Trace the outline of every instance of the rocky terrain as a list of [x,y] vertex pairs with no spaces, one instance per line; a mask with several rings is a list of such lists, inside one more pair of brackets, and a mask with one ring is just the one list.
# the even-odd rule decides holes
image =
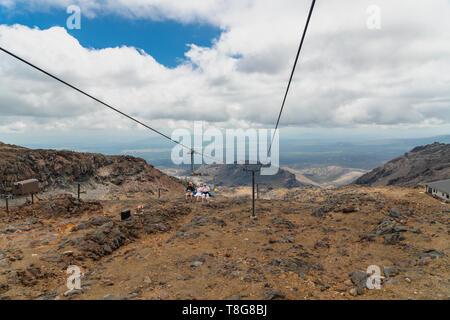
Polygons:
[[[281,189],[264,194],[257,203],[257,221],[249,218],[251,210],[249,198],[244,196],[234,197],[216,196],[211,203],[188,203],[173,197],[158,200],[150,197],[135,198],[126,200],[79,201],[67,194],[36,203],[14,207],[8,216],[5,212],[0,214],[0,299],[102,299],[106,300],[127,299],[450,299],[449,205],[441,202],[414,188],[349,186],[331,190],[308,188]],[[81,289],[68,290],[66,285],[69,275],[66,270],[71,264],[81,268]],[[368,266],[377,266],[381,274],[381,289],[368,289]],[[132,210],[139,205],[144,205],[144,212],[121,222],[119,212],[127,208]]]
[[176,180],[166,175],[147,163],[142,159],[129,156],[106,156],[101,154],[81,153],[70,151],[44,150],[33,150],[17,146],[9,145],[0,142],[0,191],[7,192],[13,182],[34,178],[39,180],[41,190],[46,191],[64,190],[68,192],[75,192],[77,182],[81,182],[84,190],[89,190],[89,195],[96,198],[101,198],[105,196],[120,195],[131,195],[139,192],[151,195],[156,195],[158,187],[182,193],[184,187]]
[[357,179],[355,183],[360,185],[383,186],[389,186],[393,185],[400,186],[416,187],[425,183],[439,180],[450,179],[450,144],[435,143],[429,145],[417,147],[402,156],[392,160]]
[[[46,300],[91,299],[117,300],[130,299],[450,299],[449,205],[425,194],[422,190],[402,187],[343,186],[333,190],[307,186],[300,187],[293,174],[284,170],[274,177],[267,177],[267,186],[262,184],[257,202],[257,220],[251,219],[250,186],[236,187],[232,174],[241,177],[243,186],[250,184],[250,175],[238,167],[213,168],[217,183],[224,185],[209,203],[184,202],[183,185],[152,167],[140,158],[48,150],[35,150],[0,144],[0,173],[3,191],[15,180],[38,178],[46,192],[33,203],[22,198],[11,201],[9,213],[3,211],[4,203],[0,201],[0,299],[33,299]],[[411,165],[407,160],[417,158],[417,154],[438,154],[446,158],[445,144],[415,148],[403,161],[415,168],[421,168],[418,164]],[[81,273],[81,288],[70,290],[67,286],[68,266],[77,266]],[[370,288],[368,268],[379,270],[381,283],[379,289]],[[80,201],[72,195],[75,181],[81,181],[86,192]],[[132,214],[128,219],[122,221],[120,212],[129,209]],[[167,190],[159,200],[156,196],[157,187]],[[434,173],[446,171],[428,163]]]

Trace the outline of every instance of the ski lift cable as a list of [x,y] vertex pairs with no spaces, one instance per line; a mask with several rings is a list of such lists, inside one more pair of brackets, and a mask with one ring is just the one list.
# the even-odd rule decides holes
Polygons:
[[276,124],[275,129],[268,152],[270,154],[273,142],[275,137],[276,131],[278,128],[282,113],[283,112],[286,101],[290,87],[295,71],[299,58],[306,34],[310,21],[314,8],[316,0],[312,0],[312,2],[311,6],[303,33],[299,47],[297,53],[295,60],[290,76],[288,83],[282,103],[281,107]]
[[139,120],[108,104],[86,92],[71,84],[48,72],[26,60],[22,58],[7,50],[0,46],[0,50],[18,60],[26,64],[44,74],[71,88],[80,93],[90,98],[108,108],[135,122],[148,129],[169,140],[187,149],[196,154],[202,155],[204,157],[210,158],[216,160],[204,154],[194,150],[194,148],[185,145],[178,141],[173,139],[167,135],[155,129]]

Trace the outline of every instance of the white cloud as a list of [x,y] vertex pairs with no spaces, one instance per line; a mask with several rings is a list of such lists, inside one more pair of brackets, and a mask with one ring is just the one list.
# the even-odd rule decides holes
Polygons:
[[17,122],[9,123],[4,125],[0,125],[0,132],[11,133],[23,133],[26,131],[27,125],[23,122],[19,121]]
[[[84,48],[62,28],[56,27],[46,30],[31,29],[23,26],[0,26],[0,44],[14,52],[125,111],[165,130],[197,120],[204,120],[222,126],[274,125],[309,7],[310,1],[236,0],[225,1],[201,0],[182,1],[154,0],[106,0],[102,1],[28,0],[31,10],[79,4],[84,14],[90,17],[113,14],[157,20],[170,19],[185,23],[209,23],[220,27],[224,32],[211,49],[191,44],[184,63],[173,69],[166,68],[152,58],[151,53],[143,53],[129,47],[96,50]],[[382,29],[378,31],[366,29],[367,8],[373,1],[359,0],[346,1],[330,0],[317,3],[301,58],[282,119],[282,125],[332,127],[363,126],[448,126],[450,122],[450,40],[450,3],[446,0],[422,1],[382,0],[376,1],[382,10]],[[135,126],[99,105],[0,53],[0,132],[11,123],[19,122],[28,127],[67,130],[86,128],[124,130]],[[0,5],[13,7],[13,1],[0,0]]]

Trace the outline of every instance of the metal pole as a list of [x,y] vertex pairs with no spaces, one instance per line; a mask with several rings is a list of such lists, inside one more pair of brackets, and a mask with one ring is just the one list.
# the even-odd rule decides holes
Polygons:
[[255,173],[260,171],[260,167],[257,169],[252,169],[244,168],[244,171],[251,172],[252,174],[252,214],[251,218],[254,219],[256,219],[257,218],[255,212]]
[[257,184],[256,187],[257,198],[259,201],[259,184]]
[[252,213],[253,219],[255,216],[255,172],[256,171],[252,170]]
[[192,148],[191,153],[191,171],[193,175],[194,173],[194,151]]

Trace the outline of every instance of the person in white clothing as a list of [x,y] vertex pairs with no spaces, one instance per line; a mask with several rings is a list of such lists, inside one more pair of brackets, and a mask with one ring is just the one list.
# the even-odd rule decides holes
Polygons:
[[206,182],[204,185],[203,183],[203,188],[201,188],[202,196],[202,202],[206,200],[208,203],[210,196],[210,189],[207,185]]
[[194,195],[196,199],[196,201],[200,201],[200,198],[202,198],[202,189],[200,184],[197,184],[196,191]]

